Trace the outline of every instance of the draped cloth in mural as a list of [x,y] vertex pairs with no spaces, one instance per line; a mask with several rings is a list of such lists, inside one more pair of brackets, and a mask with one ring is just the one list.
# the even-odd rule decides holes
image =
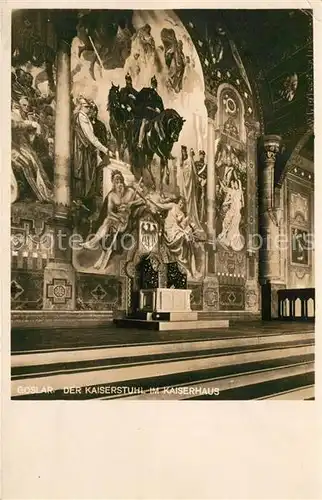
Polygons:
[[203,276],[204,270],[204,244],[199,240],[200,231],[196,230],[195,226],[190,217],[184,211],[185,202],[182,197],[176,202],[157,200],[154,196],[153,204],[159,208],[163,213],[166,213],[164,220],[162,239],[166,249],[168,262],[176,262],[183,273],[190,279],[199,279]]
[[[107,195],[104,201],[97,223],[98,228],[95,234],[87,241],[83,244],[83,248],[78,256],[78,260],[85,267],[94,267],[94,269],[105,270],[113,254],[122,251],[122,246],[127,246],[126,239],[130,235],[136,220],[144,207],[145,201],[137,194],[138,188],[135,191],[132,187],[126,186],[122,174],[118,171],[114,171],[113,176],[113,188]],[[117,245],[119,241],[121,245]]]
[[52,186],[40,160],[32,145],[35,134],[36,127],[34,123],[28,120],[22,120],[17,113],[12,112],[12,152],[11,159],[12,171],[16,181],[14,184],[17,188],[16,199],[21,195],[21,189],[29,188],[30,195],[39,201],[48,202],[52,201]]
[[98,172],[97,168],[98,164],[98,150],[106,154],[107,148],[103,146],[94,134],[92,125],[87,115],[80,111],[74,115],[74,158],[73,181],[73,196],[76,198],[86,198],[95,193],[99,194],[100,189]]
[[188,216],[186,217],[182,210],[182,205],[179,200],[179,204],[173,204],[166,217],[164,225],[164,240],[170,256],[170,261],[174,257],[179,266],[187,276],[190,279],[199,279],[203,274],[203,255],[204,253],[202,244],[197,240],[196,235],[190,223],[190,220]]
[[198,212],[197,198],[197,194],[199,182],[193,158],[193,154],[191,152],[190,157],[183,156],[182,159],[179,172],[178,179],[179,188],[181,196],[185,199],[187,215],[188,215],[193,223],[200,229],[202,229],[200,224]]
[[240,232],[239,228],[241,219],[241,210],[244,205],[244,198],[240,181],[231,181],[231,187],[226,187],[222,184],[222,188],[226,195],[222,206],[223,210],[226,210],[222,224],[222,230],[218,237],[218,241],[223,245],[231,248],[236,251],[242,250],[244,246],[244,239]]

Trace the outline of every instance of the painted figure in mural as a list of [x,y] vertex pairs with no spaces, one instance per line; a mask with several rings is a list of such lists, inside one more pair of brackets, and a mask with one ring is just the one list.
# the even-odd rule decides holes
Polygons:
[[224,124],[223,132],[233,137],[238,138],[239,136],[238,128],[237,127],[233,118],[231,117],[229,117]]
[[18,81],[17,75],[13,70],[11,73],[11,95],[13,100],[17,101],[24,96],[25,96],[25,89],[23,85]]
[[186,62],[185,57],[183,50],[183,44],[181,40],[177,40],[175,32],[172,28],[163,28],[161,31],[161,38],[164,48],[164,54],[166,65],[168,69],[168,84],[177,94],[181,91]]
[[292,262],[295,263],[308,265],[308,245],[309,239],[308,232],[297,228],[292,228]]
[[[157,80],[154,75],[151,80],[151,86],[142,88],[138,94],[136,99],[135,116],[138,120],[141,120],[140,132],[139,133],[139,138],[137,146],[140,149],[142,149],[142,144],[146,129],[147,124],[159,114],[164,110],[163,100],[160,96],[157,91]],[[158,126],[158,130],[160,141],[165,139],[162,128]]]
[[151,33],[151,27],[149,24],[145,24],[145,25],[139,28],[133,36],[132,42],[134,50],[134,52],[138,52],[143,63],[147,63],[151,58],[154,63],[154,59],[156,52],[156,48],[154,39]]
[[291,102],[294,98],[295,97],[298,86],[298,77],[297,73],[292,73],[285,78],[282,84],[282,88],[279,92],[279,95],[284,99],[289,102]]
[[163,239],[169,254],[169,262],[177,262],[181,270],[191,279],[199,279],[203,276],[204,264],[204,247],[202,242],[198,238],[198,231],[193,221],[185,211],[185,199],[181,196],[176,202],[164,203],[159,203],[160,209],[167,210],[167,214],[164,223]]
[[133,118],[136,106],[136,101],[138,92],[133,86],[131,74],[127,73],[125,77],[125,82],[126,82],[125,86],[120,89],[120,100],[121,106],[128,114],[128,120]]
[[224,246],[229,248],[230,247],[236,251],[242,250],[244,246],[244,239],[239,230],[241,219],[241,210],[244,206],[244,199],[241,182],[240,180],[232,180],[230,183],[230,187],[228,187],[219,181],[220,185],[226,196],[222,206],[222,209],[225,213],[222,224],[222,228],[221,232],[218,236],[218,242]]
[[98,185],[100,178],[98,174],[98,166],[101,162],[98,153],[102,152],[108,160],[108,156],[113,154],[104,146],[94,134],[93,125],[91,121],[92,107],[92,103],[82,95],[78,100],[78,105],[74,113],[74,139],[73,178],[73,196],[76,200],[78,198],[84,200],[93,196],[101,189]]
[[[90,119],[93,126],[93,130],[94,134],[98,139],[102,145],[108,148],[108,134],[107,129],[105,125],[102,121],[98,119],[98,108],[94,101],[91,101],[91,106]],[[103,159],[105,155],[103,151],[99,151],[100,158]]]
[[46,95],[43,95],[38,89],[33,86],[33,77],[30,72],[26,71],[22,68],[17,68],[13,74],[12,72],[12,99],[17,100],[23,96],[28,98],[30,104],[30,108],[39,109],[43,105],[49,104],[53,101],[54,97],[54,93],[50,92]]
[[15,185],[17,189],[17,194],[14,200],[21,199],[33,199],[44,202],[52,202],[52,185],[34,146],[40,138],[41,130],[39,123],[29,119],[28,108],[29,103],[27,98],[21,98],[20,109],[13,102],[11,116],[12,138],[12,153],[11,158],[12,172],[16,180]]
[[185,121],[174,109],[166,109],[151,120],[147,122],[144,137],[142,141],[142,148],[137,148],[137,140],[138,131],[137,124],[138,120],[134,120],[133,126],[127,128],[127,143],[129,148],[131,168],[133,173],[137,179],[143,175],[143,171],[147,170],[149,174],[152,189],[156,190],[156,184],[154,176],[151,169],[154,155],[158,155],[160,159],[160,182],[159,186],[160,194],[163,195],[163,183],[169,184],[170,175],[168,163],[168,160],[173,158],[171,153],[174,143],[178,141],[181,130]]
[[196,172],[198,177],[199,183],[197,187],[198,212],[199,220],[202,224],[206,221],[207,211],[206,213],[207,207],[207,165],[205,159],[205,153],[202,149],[199,153],[199,160],[195,162]]
[[[118,85],[114,85],[113,82],[109,91],[108,98],[107,110],[109,111],[109,123],[112,135],[115,139],[117,152],[120,159],[123,160],[126,146],[126,133],[127,123],[130,119],[132,115],[129,110],[127,105],[122,105],[121,98],[121,92]],[[125,90],[122,94],[123,98],[125,98]]]
[[201,229],[198,210],[198,204],[197,195],[199,182],[194,159],[195,152],[191,149],[189,155],[186,145],[181,145],[181,161],[178,181],[180,193],[186,201],[187,214],[197,227]]
[[112,172],[111,178],[113,186],[112,190],[108,193],[104,201],[97,224],[98,229],[95,235],[87,242],[82,245],[85,250],[90,250],[101,249],[99,257],[94,264],[94,269],[104,270],[108,264],[113,252],[116,247],[116,243],[122,236],[131,232],[133,224],[146,204],[144,199],[139,194],[139,185],[136,189],[125,185],[124,177],[120,171],[116,170]]
[[95,67],[96,63],[105,69],[123,68],[126,58],[130,55],[131,49],[133,28],[131,23],[132,13],[108,10],[109,11],[98,11],[81,12],[79,15],[79,22],[77,27],[78,37],[83,43],[79,48],[78,57],[82,56],[91,62],[89,70],[91,76],[95,81]]

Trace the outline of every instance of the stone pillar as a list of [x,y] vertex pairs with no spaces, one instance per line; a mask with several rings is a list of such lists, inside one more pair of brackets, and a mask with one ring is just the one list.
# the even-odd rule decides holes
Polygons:
[[280,222],[281,210],[280,206],[276,204],[276,191],[274,181],[274,173],[277,154],[280,152],[281,137],[274,135],[270,135],[263,138],[263,143],[259,176],[260,180],[260,195],[259,212],[260,230],[263,240],[263,244],[260,253],[260,282],[263,288],[262,292],[263,300],[270,300],[270,307],[267,308],[263,319],[270,319],[273,317],[277,317],[276,290],[284,287],[282,268],[282,257],[280,235],[281,226]]
[[247,253],[246,255],[247,263],[245,289],[245,311],[257,314],[260,312],[260,289],[258,281],[258,270],[259,252],[256,248],[258,238],[256,236],[258,232],[258,180],[257,157],[257,140],[260,134],[260,123],[254,120],[249,119],[245,121],[245,125],[247,136],[246,148],[247,180],[247,196],[246,207],[247,211],[245,215],[247,222],[247,232],[246,237]]
[[215,311],[219,309],[219,286],[218,279],[214,276],[215,268],[215,251],[216,247],[215,240],[216,236],[215,217],[215,202],[216,184],[215,159],[215,119],[217,111],[217,106],[216,99],[211,95],[206,93],[205,105],[207,109],[208,116],[207,137],[207,224],[208,241],[207,250],[207,274],[204,280],[203,295],[203,310],[211,311]]
[[71,81],[70,58],[70,46],[68,42],[64,40],[59,40],[58,44],[57,61],[56,107],[55,128],[55,161],[54,184],[54,191],[56,210],[57,218],[62,210],[62,216],[65,217],[71,201],[71,147]]
[[205,102],[208,114],[207,143],[207,219],[208,237],[209,235],[211,240],[215,235],[215,189],[216,185],[214,157],[215,153],[214,151],[215,139],[215,117],[217,110],[217,106],[215,98],[211,95],[207,95]]
[[44,271],[44,283],[43,308],[47,310],[74,310],[76,304],[75,281],[75,272],[71,263],[72,259],[71,239],[72,229],[70,217],[71,193],[71,86],[70,59],[71,39],[67,37],[59,37],[57,44],[57,71],[56,94],[55,135],[54,195],[54,202],[55,206],[54,225],[55,234],[54,243],[54,258],[46,267]]

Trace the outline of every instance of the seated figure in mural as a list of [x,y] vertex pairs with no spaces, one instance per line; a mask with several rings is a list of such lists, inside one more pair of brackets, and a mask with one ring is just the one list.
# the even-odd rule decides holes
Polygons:
[[54,93],[51,92],[47,95],[43,95],[40,90],[34,87],[33,82],[34,79],[31,73],[21,68],[17,68],[13,74],[12,72],[12,98],[17,101],[23,96],[28,98],[30,107],[30,110],[39,111],[43,106],[51,104],[54,98]]
[[24,97],[20,99],[20,106],[16,106],[13,102],[11,116],[12,140],[12,153],[11,158],[12,172],[15,179],[16,192],[15,199],[27,199],[48,202],[52,201],[53,192],[52,191],[52,185],[40,159],[39,154],[39,146],[41,139],[41,129],[39,123],[29,119],[28,108],[28,99]]
[[222,205],[222,210],[224,213],[221,232],[218,236],[218,242],[224,246],[229,247],[236,251],[242,250],[244,246],[244,239],[240,232],[239,228],[241,220],[241,210],[244,206],[244,197],[241,182],[240,180],[232,180],[230,183],[230,187],[225,186],[221,181],[219,181],[226,196]]
[[185,212],[185,201],[182,196],[175,202],[159,202],[159,206],[160,210],[166,210],[167,214],[164,221],[163,242],[165,243],[168,253],[169,262],[176,262],[181,270],[186,274],[189,279],[199,279],[203,276],[204,268],[204,244],[199,240],[198,231],[195,225],[189,216]]
[[93,109],[92,102],[82,96],[78,100],[78,106],[74,113],[74,139],[73,178],[73,197],[76,199],[87,199],[93,197],[100,188],[99,183],[98,167],[101,162],[100,153],[104,153],[104,161],[108,162],[108,155],[113,156],[113,153],[104,145],[100,141],[94,133],[93,124],[91,120]]
[[[124,177],[120,171],[114,170],[111,177],[113,186],[112,190],[108,193],[104,201],[97,225],[98,229],[94,236],[88,241],[83,244],[83,249],[88,250],[95,250],[100,249],[100,253],[99,257],[93,264],[94,268],[104,270],[108,264],[116,245],[117,241],[125,234],[129,234],[133,228],[133,224],[146,205],[145,201],[139,194],[140,185],[135,189],[125,185]],[[90,256],[88,256],[88,267],[90,260]]]
[[[145,134],[145,130],[148,123],[164,110],[164,107],[162,99],[157,91],[157,80],[154,75],[151,80],[151,84],[150,87],[145,87],[141,89],[137,95],[136,101],[135,114],[135,118],[141,121],[141,124],[139,133],[138,148],[142,148],[142,144]],[[159,128],[158,133],[161,141],[165,139],[163,132],[161,128]]]

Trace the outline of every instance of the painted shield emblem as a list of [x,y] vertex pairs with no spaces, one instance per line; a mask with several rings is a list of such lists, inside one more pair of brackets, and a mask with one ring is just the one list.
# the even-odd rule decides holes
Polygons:
[[158,226],[155,222],[149,221],[140,221],[140,243],[141,249],[150,252],[155,248],[158,242]]

